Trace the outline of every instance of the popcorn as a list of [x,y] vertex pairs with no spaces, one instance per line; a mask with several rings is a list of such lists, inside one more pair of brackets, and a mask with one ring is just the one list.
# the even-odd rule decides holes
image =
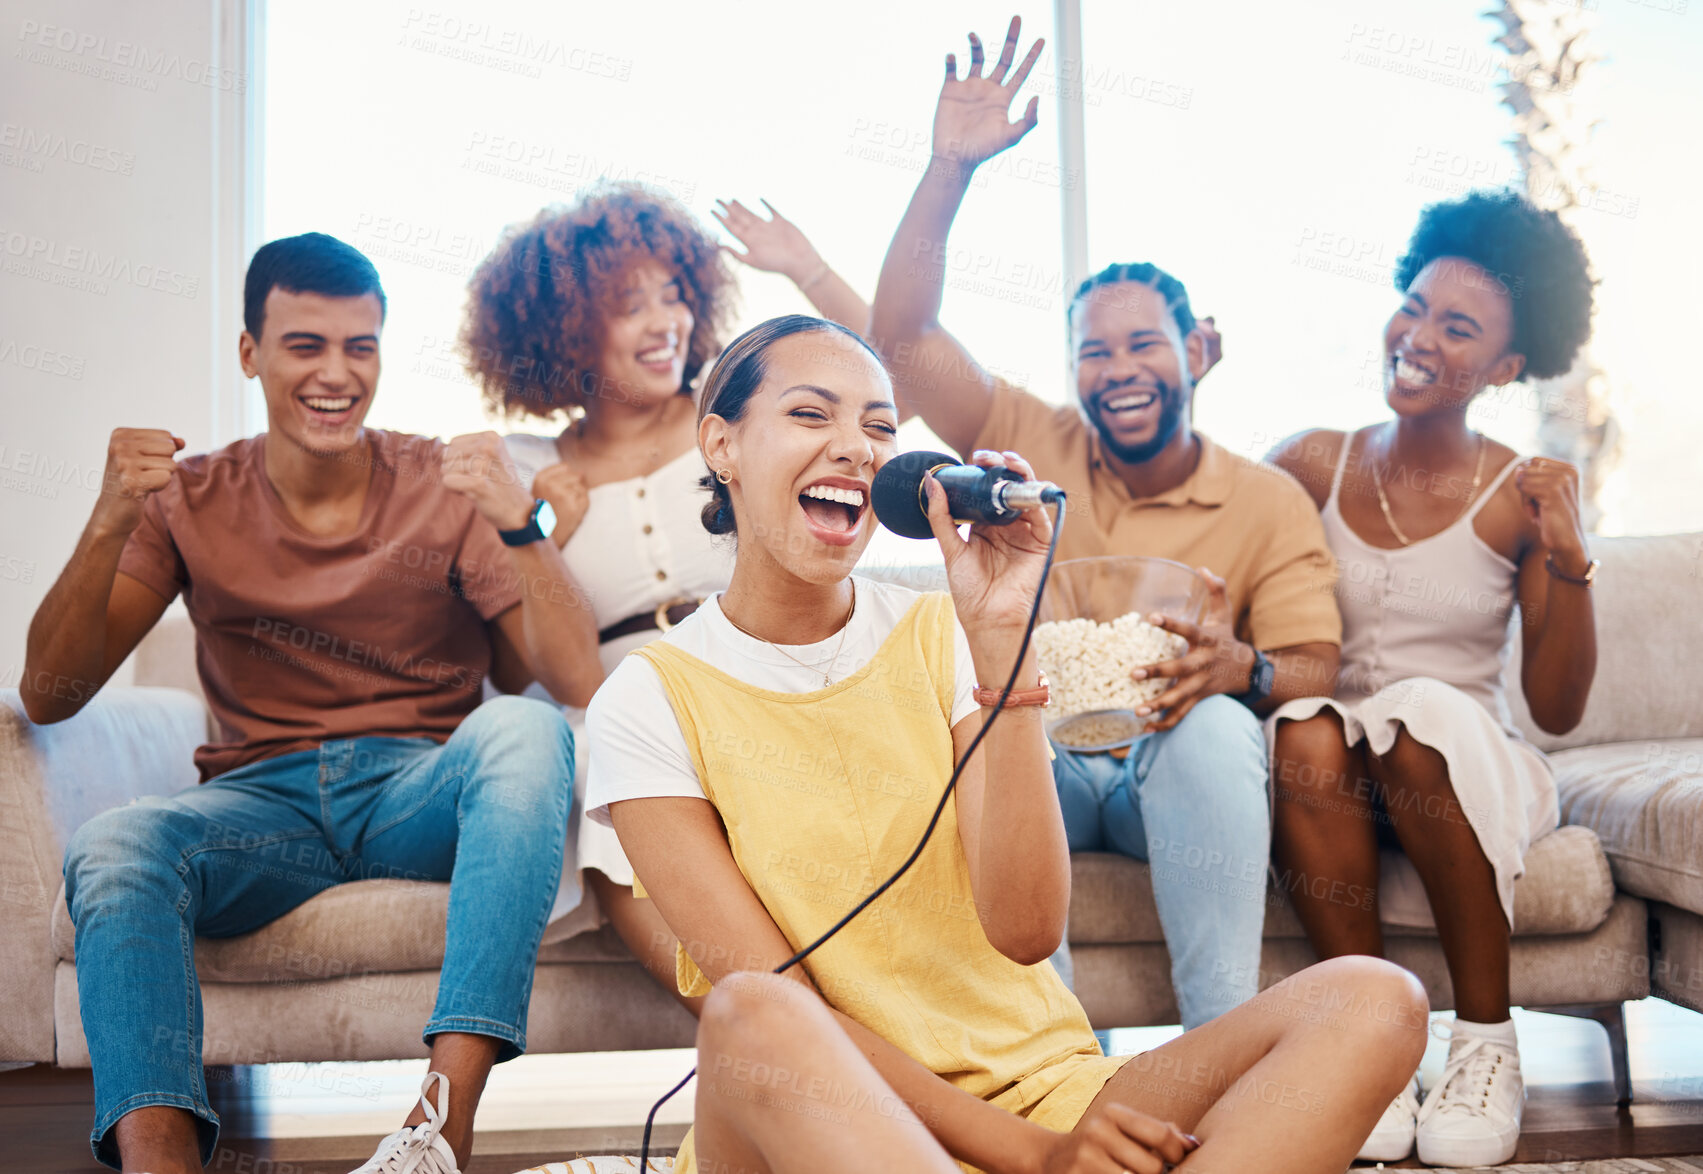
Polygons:
[[[1183,638],[1151,624],[1132,611],[1106,624],[1083,618],[1041,623],[1033,631],[1032,643],[1039,665],[1051,684],[1055,740],[1066,746],[1098,746],[1137,735],[1145,722],[1131,713],[1135,707],[1158,697],[1171,684],[1170,680],[1132,680],[1131,670],[1182,655],[1188,646]],[[1082,714],[1096,715],[1075,721],[1067,720]]]

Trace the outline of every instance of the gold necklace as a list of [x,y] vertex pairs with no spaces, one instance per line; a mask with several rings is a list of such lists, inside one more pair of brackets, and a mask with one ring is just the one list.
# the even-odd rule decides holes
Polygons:
[[795,663],[812,672],[822,672],[824,689],[831,685],[831,670],[839,660],[849,629],[852,618],[855,614],[856,600],[855,580],[849,580],[852,584],[852,602],[845,621],[841,629],[840,639],[831,657],[825,662],[826,666],[810,664],[793,655],[780,645],[752,633],[737,623],[722,608],[722,614],[735,629],[751,638],[763,642]]
[[[1403,548],[1412,545],[1413,540],[1408,538],[1396,523],[1386,495],[1381,472],[1374,466],[1373,477],[1379,503],[1387,526]],[[1484,435],[1480,432],[1477,461],[1473,481],[1460,515],[1449,522],[1450,527],[1470,508],[1482,483],[1486,445]],[[1388,445],[1386,445],[1386,468],[1388,465]]]

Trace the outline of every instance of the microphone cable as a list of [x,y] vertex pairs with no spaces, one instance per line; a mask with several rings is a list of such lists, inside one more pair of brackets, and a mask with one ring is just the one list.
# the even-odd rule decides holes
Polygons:
[[[955,788],[962,771],[1005,708],[1005,703],[1012,692],[1035,627],[1042,596],[1053,565],[1060,535],[1064,525],[1066,508],[1065,493],[1054,489],[1045,497],[1056,505],[1053,531],[1018,651],[997,705],[957,762],[921,838],[904,862],[886,879],[816,939],[775,968],[771,973],[782,974],[802,961],[831,938],[898,881],[917,860],[929,841]],[[646,1117],[641,1146],[640,1170],[648,1169],[650,1144],[655,1117],[659,1110],[698,1073],[695,1064],[690,1072],[653,1104]]]

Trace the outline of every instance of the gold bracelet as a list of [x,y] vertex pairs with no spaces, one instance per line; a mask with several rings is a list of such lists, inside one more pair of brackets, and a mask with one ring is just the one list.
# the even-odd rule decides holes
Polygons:
[[1595,574],[1600,564],[1600,560],[1594,558],[1588,561],[1586,570],[1582,576],[1571,575],[1559,569],[1555,563],[1552,555],[1546,555],[1545,567],[1550,575],[1565,582],[1590,588],[1593,583]]
[[826,276],[830,270],[830,266],[824,261],[816,272],[811,276],[798,284],[798,288],[802,292],[807,290]]

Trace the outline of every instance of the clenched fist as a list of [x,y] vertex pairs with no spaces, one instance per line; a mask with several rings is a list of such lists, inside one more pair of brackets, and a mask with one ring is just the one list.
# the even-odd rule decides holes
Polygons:
[[1529,518],[1536,525],[1540,544],[1568,574],[1582,575],[1589,561],[1578,499],[1579,474],[1576,468],[1567,462],[1545,457],[1534,457],[1525,461],[1515,470],[1513,479]]
[[584,476],[567,464],[557,463],[541,469],[536,476],[532,488],[533,496],[548,502],[556,518],[556,525],[550,536],[558,547],[563,547],[577,530],[584,518],[589,506],[589,489]]
[[129,534],[140,524],[145,498],[167,486],[176,471],[174,455],[185,447],[185,441],[166,430],[118,428],[110,436],[101,490],[93,515],[93,522],[116,533]]
[[455,437],[447,444],[442,460],[442,485],[466,496],[482,516],[500,531],[519,529],[527,524],[535,500],[523,484],[498,433],[487,431]]

